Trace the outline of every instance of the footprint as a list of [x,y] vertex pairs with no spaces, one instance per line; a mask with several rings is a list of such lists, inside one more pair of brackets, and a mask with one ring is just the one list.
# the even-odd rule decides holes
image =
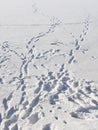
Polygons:
[[34,92],[35,94],[39,92],[41,89],[43,85],[43,81],[39,81],[38,86],[35,90]]
[[63,123],[66,124],[68,123],[64,120]]
[[18,125],[16,124],[10,129],[13,130],[18,130]]
[[72,56],[68,62],[70,65],[74,59],[74,56]]
[[58,117],[56,116],[55,115],[55,119],[58,120]]
[[2,121],[2,117],[0,112],[0,124]]
[[83,39],[82,37],[81,42],[84,41],[84,37]]
[[73,112],[69,113],[71,114],[71,117],[78,118],[78,117],[77,113]]
[[22,112],[20,114],[20,118],[22,119],[26,119],[30,114],[32,112],[32,108],[31,107],[29,108],[25,110],[26,109],[22,110]]
[[12,108],[10,108],[7,114],[6,118],[10,118],[16,110],[15,110],[13,106]]
[[5,97],[3,100],[4,109],[7,110],[8,109],[7,100]]
[[75,41],[75,46],[77,46],[79,42],[77,38]]
[[74,55],[73,54],[73,50],[71,48],[69,55],[70,56]]
[[42,130],[51,130],[51,125],[50,124],[46,124],[43,128]]
[[29,119],[29,123],[33,125],[36,123],[37,123],[38,119],[39,121],[38,113],[34,113],[36,114],[32,114],[28,119]]
[[3,81],[1,77],[0,80],[0,84],[3,84]]
[[79,86],[79,82],[77,81],[76,80],[73,84],[75,88]]
[[84,37],[87,33],[88,32],[84,32]]

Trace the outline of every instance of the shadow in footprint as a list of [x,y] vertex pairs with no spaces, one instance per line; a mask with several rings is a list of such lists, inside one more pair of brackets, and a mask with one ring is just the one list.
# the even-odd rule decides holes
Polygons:
[[13,114],[15,111],[14,107],[13,107],[8,111],[7,116],[6,118],[10,118]]
[[0,112],[0,124],[2,121],[2,117]]
[[3,84],[3,81],[1,77],[0,80],[0,84]]
[[13,130],[18,130],[18,125],[16,124],[10,129]]
[[34,124],[39,120],[38,115],[38,113],[34,113],[36,114],[32,114],[29,118],[29,120],[30,124]]
[[7,101],[5,97],[3,100],[3,104],[6,111],[8,108]]
[[44,126],[42,130],[51,130],[50,125],[51,124],[48,124]]

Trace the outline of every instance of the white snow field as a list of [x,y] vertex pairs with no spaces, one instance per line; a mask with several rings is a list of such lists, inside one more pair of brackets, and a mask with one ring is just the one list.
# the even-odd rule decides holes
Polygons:
[[98,130],[98,1],[96,0],[28,0],[0,0],[0,130]]

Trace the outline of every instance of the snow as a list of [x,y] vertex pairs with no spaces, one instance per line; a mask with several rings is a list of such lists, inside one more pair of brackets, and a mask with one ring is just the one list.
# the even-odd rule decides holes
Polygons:
[[98,10],[97,6],[98,4],[97,0],[90,1],[78,0],[53,0],[28,0],[30,1],[24,0],[13,0],[8,1],[0,0],[0,67],[0,130],[69,130],[97,130],[98,128],[98,68],[98,48],[97,44],[98,40],[97,33],[98,35]]

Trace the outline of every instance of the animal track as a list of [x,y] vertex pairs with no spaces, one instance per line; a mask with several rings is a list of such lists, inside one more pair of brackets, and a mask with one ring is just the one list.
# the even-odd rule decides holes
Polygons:
[[50,126],[52,125],[48,124],[44,126],[42,130],[51,130]]
[[38,113],[34,113],[36,114],[32,114],[29,118],[29,120],[30,124],[34,124],[37,123],[38,119],[39,121]]

